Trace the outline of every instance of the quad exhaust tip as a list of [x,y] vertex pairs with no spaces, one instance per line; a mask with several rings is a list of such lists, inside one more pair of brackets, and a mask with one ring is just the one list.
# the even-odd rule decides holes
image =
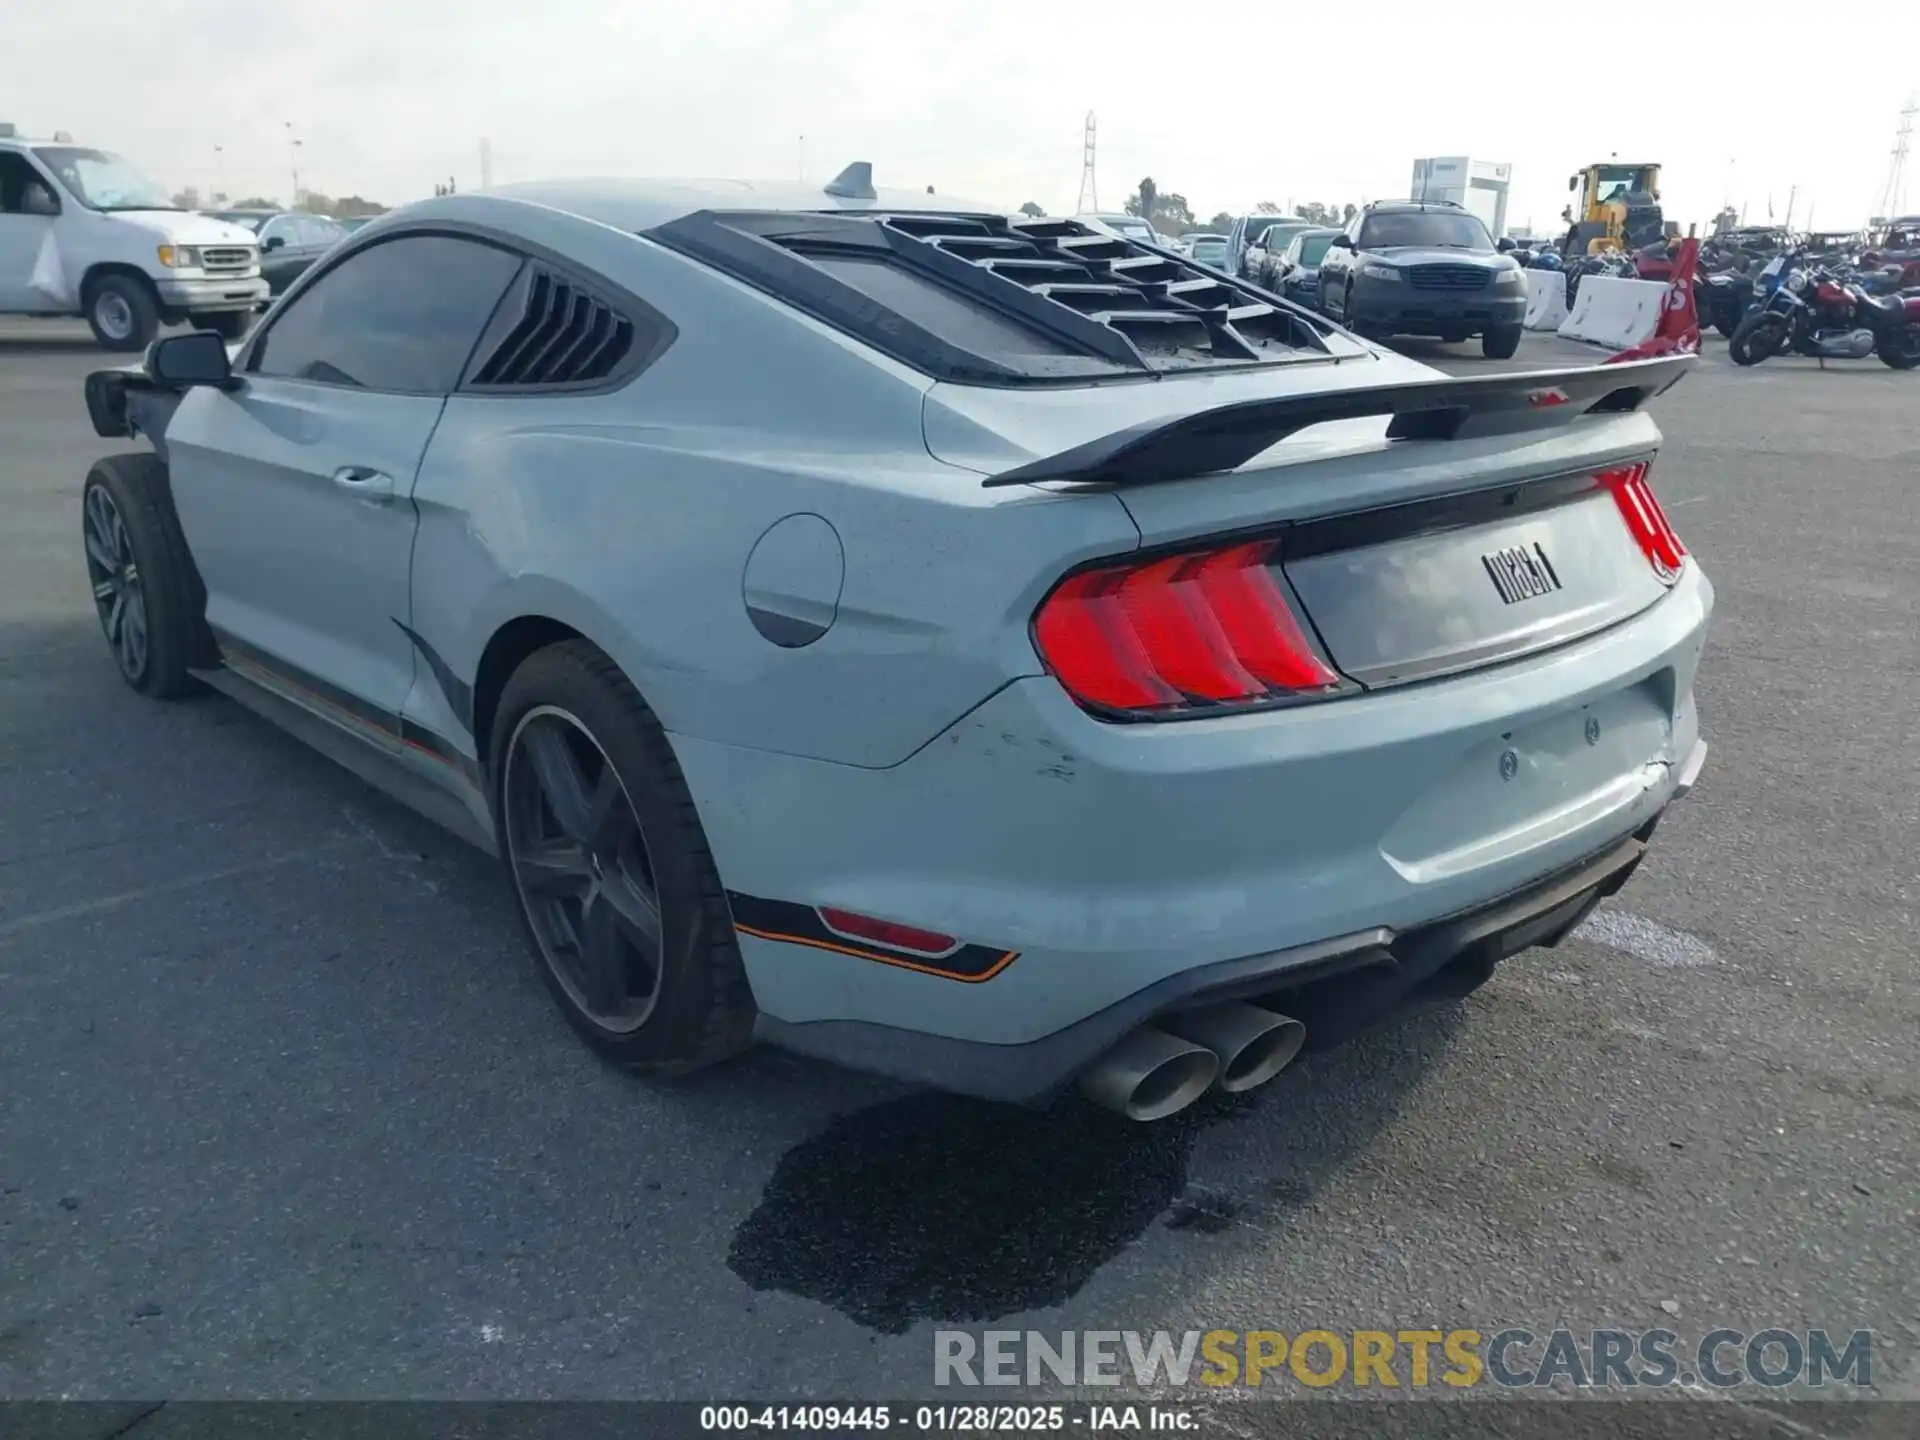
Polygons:
[[1274,1078],[1300,1053],[1306,1037],[1305,1027],[1299,1021],[1252,1004],[1230,1002],[1166,1016],[1163,1022],[1168,1032],[1211,1051],[1218,1059],[1217,1085],[1223,1092],[1238,1093],[1250,1090]]
[[1092,1101],[1138,1122],[1158,1120],[1182,1111],[1215,1086],[1228,1094],[1248,1091],[1271,1080],[1302,1051],[1306,1028],[1297,1020],[1250,1004],[1224,1003],[1166,1016],[1159,1027],[1145,1026],[1131,1033],[1079,1080],[1081,1092]]
[[1091,1101],[1136,1121],[1148,1122],[1165,1118],[1187,1108],[1213,1085],[1219,1070],[1219,1061],[1210,1050],[1148,1025],[1132,1032],[1080,1078],[1080,1090]]

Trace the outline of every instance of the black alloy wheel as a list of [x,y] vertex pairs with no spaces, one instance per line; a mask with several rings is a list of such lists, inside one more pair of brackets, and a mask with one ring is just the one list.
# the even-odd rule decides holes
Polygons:
[[98,616],[123,676],[137,687],[145,681],[148,666],[149,640],[146,594],[126,526],[113,497],[101,486],[92,486],[85,493],[83,531],[87,569]]
[[557,705],[538,705],[523,715],[506,746],[502,825],[507,861],[543,962],[581,1016],[609,1036],[629,1035],[647,1022],[659,1000],[665,931],[656,873],[634,804],[611,760],[579,718]]

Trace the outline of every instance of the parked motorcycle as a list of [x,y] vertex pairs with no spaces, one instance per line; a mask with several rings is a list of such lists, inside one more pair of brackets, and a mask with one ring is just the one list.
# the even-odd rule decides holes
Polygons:
[[1752,302],[1752,284],[1746,275],[1723,273],[1697,276],[1695,287],[1696,308],[1702,321],[1711,325],[1727,338],[1731,339]]
[[1623,252],[1613,251],[1584,257],[1566,266],[1566,303],[1570,313],[1574,307],[1580,284],[1588,275],[1604,275],[1616,278],[1637,278],[1636,263],[1631,255]]
[[1762,302],[1741,321],[1730,340],[1729,353],[1737,364],[1748,367],[1789,351],[1821,359],[1865,359],[1875,355],[1892,369],[1907,370],[1920,366],[1920,291],[1875,297],[1858,284],[1843,283],[1829,271],[1795,263],[1768,267],[1756,289],[1773,281]]

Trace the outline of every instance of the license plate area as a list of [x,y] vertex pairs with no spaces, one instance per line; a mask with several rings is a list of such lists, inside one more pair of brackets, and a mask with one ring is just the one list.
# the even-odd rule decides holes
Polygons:
[[1667,593],[1622,522],[1611,495],[1591,488],[1566,502],[1518,516],[1417,533],[1375,544],[1285,559],[1283,569],[1338,668],[1366,686],[1381,687],[1427,679],[1523,656],[1605,628],[1641,611]]
[[1435,765],[1428,786],[1382,835],[1382,856],[1414,880],[1432,880],[1469,870],[1553,841],[1635,804],[1665,774],[1671,749],[1674,684],[1671,672],[1664,670],[1622,690],[1503,731],[1479,732]]

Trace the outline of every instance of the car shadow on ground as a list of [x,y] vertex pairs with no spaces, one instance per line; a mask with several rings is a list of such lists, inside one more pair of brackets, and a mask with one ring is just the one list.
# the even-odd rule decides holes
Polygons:
[[[880,1333],[901,1335],[920,1322],[966,1326],[1066,1304],[1099,1270],[1156,1227],[1207,1235],[1227,1247],[1258,1238],[1305,1206],[1389,1123],[1451,1036],[1461,1008],[1437,992],[1406,1006],[1392,1021],[1326,1053],[1311,1055],[1258,1091],[1238,1096],[1214,1095],[1161,1123],[1136,1124],[1069,1094],[1045,1109],[1026,1109],[937,1093],[918,1093],[841,1115],[781,1157],[757,1206],[732,1236],[728,1265],[748,1286],[810,1298]],[[1242,1174],[1216,1164],[1202,1187],[1189,1176],[1197,1147],[1209,1130],[1222,1125],[1290,1128],[1283,1174]]]
[[88,336],[70,337],[56,335],[36,336],[16,336],[0,335],[0,360],[28,357],[72,356],[90,353],[98,357],[103,368],[118,364],[136,363],[140,357],[136,354],[104,350]]

